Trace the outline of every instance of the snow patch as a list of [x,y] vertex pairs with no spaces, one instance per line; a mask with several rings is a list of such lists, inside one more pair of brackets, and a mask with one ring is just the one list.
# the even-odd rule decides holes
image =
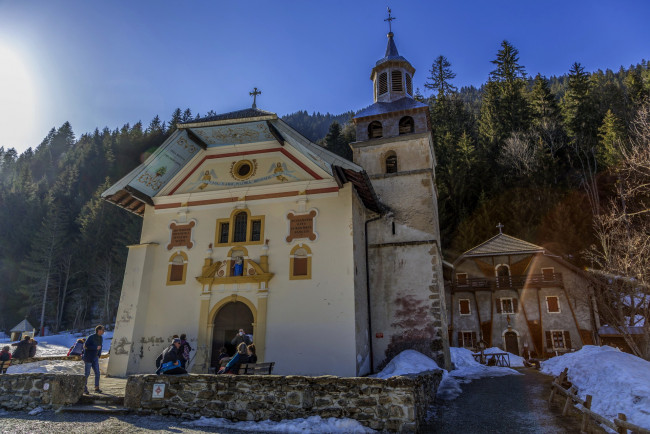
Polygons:
[[592,410],[610,419],[615,418],[619,412],[626,414],[628,421],[645,428],[650,428],[650,362],[608,346],[601,347],[588,345],[578,351],[555,357],[541,363],[541,372],[555,376],[559,375],[564,369],[568,367],[568,379],[577,387],[579,396],[584,400],[588,394],[593,396]]
[[411,374],[415,374],[421,372],[435,369],[439,369],[438,365],[431,359],[418,351],[412,350],[405,350],[400,353],[389,362],[382,371],[370,376],[373,377],[385,379],[395,376]]
[[347,419],[328,418],[324,419],[318,416],[313,416],[306,418],[300,418],[275,422],[268,420],[257,422],[246,421],[234,422],[221,418],[210,418],[202,417],[194,421],[184,422],[183,425],[197,427],[206,427],[227,428],[245,431],[260,432],[299,433],[305,432],[316,433],[374,433],[375,431],[362,425],[357,420]]
[[38,373],[68,374],[77,375],[84,375],[84,361],[55,360],[53,361],[47,360],[13,365],[8,368],[7,373],[10,374]]
[[40,405],[39,407],[37,407],[28,412],[28,415],[37,415],[44,411],[42,407],[41,409]]

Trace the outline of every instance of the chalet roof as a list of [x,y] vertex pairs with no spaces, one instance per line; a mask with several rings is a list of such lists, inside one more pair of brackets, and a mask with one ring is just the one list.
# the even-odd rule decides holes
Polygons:
[[404,97],[391,102],[377,102],[361,110],[355,115],[353,119],[357,119],[372,116],[406,110],[427,108],[429,107],[425,104],[408,97]]
[[[175,132],[143,163],[102,193],[102,198],[140,216],[144,214],[145,204],[153,205],[152,197],[156,196],[173,177],[202,149],[215,146],[225,146],[238,143],[235,136],[232,143],[207,144],[200,138],[201,128],[214,126],[239,124],[246,128],[245,124],[258,127],[254,131],[262,131],[259,140],[276,140],[283,145],[287,143],[331,176],[335,178],[340,185],[350,182],[354,185],[365,206],[372,211],[380,212],[384,209],[376,195],[369,179],[363,168],[311,142],[280,119],[273,113],[253,108],[246,109],[203,118],[187,123],[178,125],[179,129]],[[194,146],[184,146],[184,163],[157,175],[157,179],[162,185],[156,190],[146,190],[139,180],[147,169],[156,170],[149,166],[182,139],[186,143],[191,142]],[[178,157],[179,148],[174,148],[176,157]],[[186,150],[193,147],[192,151]]]
[[31,332],[35,329],[34,328],[29,322],[26,318],[24,320],[20,322],[20,323],[10,330],[10,332]]
[[463,253],[459,258],[485,256],[491,256],[521,254],[544,253],[545,249],[542,247],[508,235],[501,233]]

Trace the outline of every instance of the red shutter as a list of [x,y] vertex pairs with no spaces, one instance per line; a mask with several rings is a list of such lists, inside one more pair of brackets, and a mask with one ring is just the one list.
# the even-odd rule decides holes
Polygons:
[[564,336],[565,348],[567,349],[571,349],[572,347],[571,343],[571,339],[569,331],[565,331],[563,332]]
[[553,344],[551,332],[550,331],[546,331],[545,333],[546,341],[546,346],[550,349],[552,349],[553,348]]
[[293,275],[296,276],[304,276],[308,275],[308,258],[294,258],[294,264]]
[[471,334],[472,338],[472,347],[476,347],[477,345],[477,337],[476,332],[472,332]]
[[513,308],[513,312],[516,313],[518,312],[518,300],[515,298],[513,298],[512,301]]
[[184,265],[179,265],[173,264],[171,266],[170,281],[175,282],[184,280],[183,279],[183,277]]
[[501,313],[502,311],[501,304],[501,300],[502,299],[498,298],[495,300],[496,306],[496,313]]
[[461,331],[459,331],[458,333],[457,331],[458,341],[458,347],[463,347],[463,336]]
[[553,297],[550,296],[546,298],[547,302],[548,312],[559,312],[559,304],[558,297],[553,296]]
[[462,300],[459,300],[459,306],[460,314],[461,314],[465,315],[470,314],[469,300],[464,299],[460,299]]

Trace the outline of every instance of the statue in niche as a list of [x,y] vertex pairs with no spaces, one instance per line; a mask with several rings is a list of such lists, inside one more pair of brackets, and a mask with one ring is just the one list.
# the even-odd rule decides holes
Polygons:
[[233,275],[236,276],[242,276],[243,274],[243,257],[239,256],[235,258],[233,270]]

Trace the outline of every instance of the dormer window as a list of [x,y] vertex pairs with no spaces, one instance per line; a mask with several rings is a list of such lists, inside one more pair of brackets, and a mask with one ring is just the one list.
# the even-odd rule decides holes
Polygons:
[[383,131],[382,124],[378,121],[374,121],[369,124],[368,129],[368,136],[370,139],[383,137]]
[[405,89],[403,89],[402,76],[402,72],[399,70],[395,70],[391,71],[391,88],[393,92],[401,92]]
[[394,151],[390,151],[386,158],[385,162],[386,168],[386,173],[397,173],[397,157]]
[[378,91],[378,95],[382,95],[388,92],[388,83],[387,72],[384,72],[379,75],[377,87]]
[[400,135],[412,133],[414,132],[414,122],[413,118],[409,116],[405,116],[400,119],[399,124],[399,133]]
[[412,96],[413,95],[412,78],[410,75],[411,74],[405,74],[405,78],[406,84],[407,93]]

